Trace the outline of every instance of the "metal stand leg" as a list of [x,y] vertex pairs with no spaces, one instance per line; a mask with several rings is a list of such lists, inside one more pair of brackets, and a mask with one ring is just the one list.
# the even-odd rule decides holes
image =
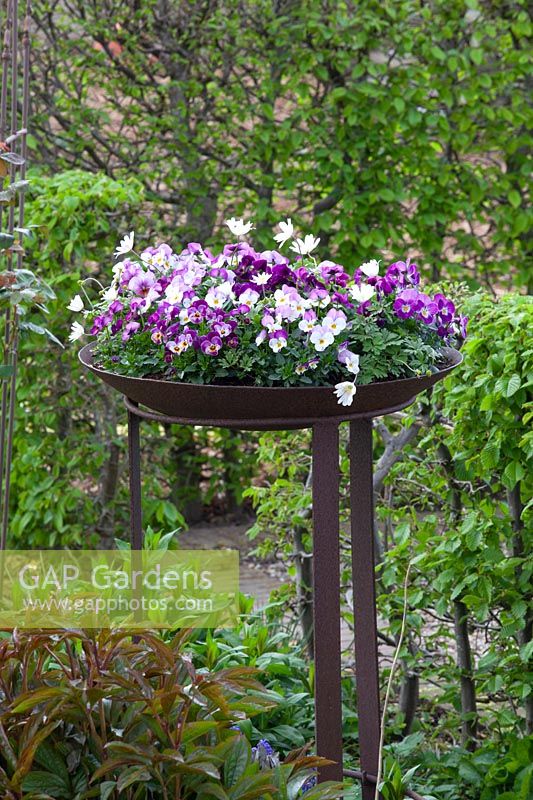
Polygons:
[[[380,712],[375,591],[374,539],[373,534],[374,518],[372,474],[372,420],[363,420],[350,422],[350,476],[353,592],[355,627],[355,654],[360,756],[361,771],[376,775],[378,770],[380,727]],[[362,800],[374,800],[375,786],[363,784]]]
[[334,422],[317,423],[313,429],[313,510],[314,532],[313,555],[314,619],[316,746],[318,755],[333,760],[336,764],[320,769],[319,780],[342,780],[342,717],[341,692],[340,589],[339,504],[339,443],[338,424]]
[[140,420],[138,416],[130,411],[128,411],[128,440],[129,462],[130,506],[130,540],[132,550],[141,550],[143,541],[142,522],[140,457]]

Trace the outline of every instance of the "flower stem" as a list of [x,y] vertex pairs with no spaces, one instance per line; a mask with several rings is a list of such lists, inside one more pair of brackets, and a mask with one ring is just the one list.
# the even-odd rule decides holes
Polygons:
[[381,781],[383,770],[383,754],[386,718],[390,696],[392,689],[392,684],[405,634],[407,611],[407,596],[410,571],[412,566],[412,561],[409,561],[406,572],[403,588],[403,607],[402,622],[398,642],[396,647],[388,680],[382,715],[381,726],[380,739],[378,755],[378,770],[376,784],[376,788],[374,800],[379,800],[380,793],[379,788]]

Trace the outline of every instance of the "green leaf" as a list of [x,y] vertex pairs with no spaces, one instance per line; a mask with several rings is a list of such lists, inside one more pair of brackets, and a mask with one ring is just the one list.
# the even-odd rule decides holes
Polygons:
[[521,377],[517,374],[513,374],[509,380],[507,386],[505,396],[509,398],[519,390],[521,386]]
[[65,693],[65,689],[58,687],[46,687],[20,696],[24,699],[19,699],[12,709],[12,713],[20,713],[33,708],[40,703],[50,699],[61,698]]
[[224,777],[226,786],[230,787],[234,785],[244,773],[251,757],[251,751],[250,744],[244,736],[235,737],[232,748],[227,757],[224,766]]
[[509,202],[514,208],[518,208],[521,204],[521,196],[517,190],[513,189],[507,195]]
[[10,247],[14,242],[14,236],[8,233],[2,232],[0,234],[0,249],[6,249]]
[[394,106],[397,112],[400,114],[405,110],[405,101],[401,98],[400,97],[396,97],[393,101]]
[[217,721],[198,721],[186,724],[182,739],[183,743],[191,742],[208,732],[217,728]]
[[480,456],[483,468],[488,471],[495,467],[498,463],[500,456],[500,445],[495,442],[488,442],[481,452]]
[[117,782],[117,790],[121,793],[122,791],[130,786],[139,782],[148,782],[151,778],[150,773],[142,767],[134,766],[126,769],[120,776]]
[[51,797],[63,800],[71,800],[72,792],[69,782],[64,780],[62,776],[53,774],[45,771],[34,770],[27,775],[23,780],[22,787],[25,792],[30,792],[39,791],[48,793]]
[[459,774],[463,779],[469,783],[477,786],[481,785],[482,775],[478,771],[473,765],[472,763],[463,759],[459,765]]
[[107,800],[111,795],[116,787],[116,783],[113,781],[103,781],[100,786],[100,800]]
[[503,474],[503,483],[511,490],[519,481],[523,479],[526,473],[522,465],[518,461],[513,461],[508,464]]

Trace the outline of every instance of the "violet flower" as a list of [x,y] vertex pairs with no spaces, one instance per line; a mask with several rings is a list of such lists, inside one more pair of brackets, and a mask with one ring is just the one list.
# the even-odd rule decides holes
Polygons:
[[130,321],[125,325],[122,335],[122,339],[124,342],[130,339],[133,334],[137,332],[141,328],[140,323],[134,321]]
[[268,334],[269,341],[269,345],[273,352],[277,353],[283,348],[287,346],[287,342],[288,334],[283,330],[276,330]]
[[406,289],[399,293],[393,305],[393,308],[397,316],[402,319],[407,319],[413,316],[417,311],[419,304],[419,294],[417,290],[413,289]]
[[200,343],[200,347],[203,353],[210,356],[217,356],[222,346],[222,339],[216,334],[211,333],[201,338]]

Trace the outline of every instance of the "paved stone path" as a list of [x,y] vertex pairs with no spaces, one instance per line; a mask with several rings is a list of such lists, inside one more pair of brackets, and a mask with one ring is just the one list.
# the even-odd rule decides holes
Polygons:
[[[250,524],[233,524],[229,523],[217,525],[194,525],[187,531],[180,534],[180,545],[185,548],[194,549],[217,549],[223,547],[240,550],[240,592],[255,597],[255,608],[259,610],[268,603],[271,592],[287,581],[287,574],[283,564],[280,560],[267,563],[261,563],[249,556],[255,545],[247,539],[246,532]],[[353,650],[353,635],[348,626],[342,622],[341,627],[341,641],[343,650]],[[346,653],[349,661],[351,654]]]
[[240,591],[244,594],[254,596],[256,601],[256,608],[261,608],[267,604],[271,592],[286,581],[286,573],[281,562],[273,562],[269,564],[260,564],[250,557],[250,553],[255,545],[246,538],[246,531],[252,524],[228,524],[215,525],[194,525],[188,530],[178,535],[181,547],[191,549],[218,549],[222,547],[239,550],[241,555],[240,562]]

